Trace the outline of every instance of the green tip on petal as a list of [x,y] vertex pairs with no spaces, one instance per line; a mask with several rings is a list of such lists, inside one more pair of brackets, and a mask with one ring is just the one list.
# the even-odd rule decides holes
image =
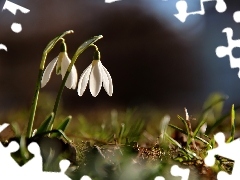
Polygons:
[[100,60],[100,53],[97,49],[97,51],[95,51],[93,56],[93,60]]
[[66,52],[67,50],[66,43],[64,42],[61,43],[60,51],[62,52]]

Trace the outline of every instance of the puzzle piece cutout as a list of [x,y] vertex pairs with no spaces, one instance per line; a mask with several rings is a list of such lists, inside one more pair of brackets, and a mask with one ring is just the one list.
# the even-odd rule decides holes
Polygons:
[[[6,10],[5,9],[9,10],[12,14],[16,15],[17,10],[21,11],[22,13],[26,13],[30,12],[30,10],[21,6],[11,2],[7,0],[6,1],[4,5],[2,10]],[[13,32],[18,33],[22,31],[22,25],[18,23],[14,22],[13,24],[12,22],[11,28]]]
[[[232,52],[233,48],[238,47],[240,48],[240,39],[234,40],[232,39],[233,35],[233,31],[232,28],[227,27],[222,30],[223,33],[226,33],[228,45],[228,47],[222,46],[218,46],[215,51],[217,56],[220,58],[224,57],[228,55],[229,57],[230,63],[230,67],[233,68],[240,68],[240,58],[234,58],[232,54]],[[239,69],[238,76],[240,79],[240,71]]]
[[13,32],[18,33],[22,31],[22,25],[18,23],[14,23],[16,22],[12,23],[11,28]]
[[[55,179],[62,180],[71,180],[65,173],[70,165],[70,161],[66,160],[61,160],[59,164],[60,170],[60,172],[44,172],[43,169],[43,163],[42,159],[39,145],[35,142],[30,143],[28,146],[28,151],[34,155],[34,157],[21,167],[16,161],[12,158],[11,153],[15,152],[19,149],[19,145],[16,141],[11,141],[7,147],[4,147],[0,141],[0,179],[6,180],[7,179],[22,179],[27,180],[38,179],[51,180]],[[0,132],[8,126],[9,124],[5,123],[4,124],[0,126]],[[90,176],[85,175],[79,180],[91,180]]]
[[110,3],[118,1],[121,1],[119,0],[105,0],[105,3]]
[[[19,149],[19,145],[15,141],[11,141],[13,142],[10,142],[8,146],[6,147],[3,146],[1,142],[0,145],[0,159],[2,163],[0,163],[0,171],[1,173],[4,172],[6,173],[11,172],[12,169],[18,169],[19,167],[18,163],[11,157],[11,153],[15,152]],[[2,179],[1,176],[0,174],[0,179]]]
[[199,11],[191,12],[187,12],[188,6],[186,1],[184,0],[179,0],[176,4],[176,9],[178,10],[178,14],[174,14],[174,16],[182,22],[182,23],[186,21],[186,18],[190,15],[196,15],[194,14],[204,15],[205,13],[205,11],[203,3],[205,2],[212,1],[216,1],[215,9],[220,13],[225,12],[227,8],[226,3],[225,4],[224,0],[200,0],[200,5],[201,9]]
[[11,156],[11,153],[15,152],[19,149],[19,145],[16,141],[11,141],[7,147],[4,147],[1,142],[0,145],[0,179],[25,179],[29,180],[34,178],[33,175],[39,179],[46,179],[50,180],[55,179],[66,180],[70,180],[70,179],[65,173],[70,164],[71,163],[67,160],[62,160],[59,165],[61,171],[59,172],[43,172],[43,168],[42,159],[40,151],[40,148],[37,143],[33,142],[29,144],[28,148],[29,152],[33,154],[35,156],[34,157],[21,167]]
[[92,180],[89,176],[85,175],[83,176],[82,177],[80,180]]
[[214,136],[215,141],[218,143],[218,147],[210,150],[209,149],[208,154],[205,158],[204,161],[207,166],[213,166],[215,163],[215,155],[218,155],[229,159],[234,160],[234,163],[231,175],[225,172],[221,171],[218,173],[217,178],[219,180],[226,180],[224,179],[233,180],[239,179],[240,173],[240,158],[239,154],[240,144],[240,138],[236,139],[233,141],[229,143],[225,143],[225,135],[221,132],[220,132],[215,135]]
[[[0,134],[4,129],[6,129],[9,125],[8,123],[4,123],[4,124],[0,125]],[[1,46],[0,47],[1,48]],[[1,45],[1,44],[0,44]]]
[[172,166],[170,171],[173,176],[180,176],[181,178],[181,180],[188,180],[190,172],[190,171],[187,167],[187,169],[180,168],[178,165],[174,165]]
[[11,2],[7,0],[6,1],[3,7],[3,10],[7,9],[8,10],[13,14],[16,15],[17,10],[20,10],[21,12],[26,14],[26,13],[30,12],[30,10],[21,6]]
[[233,18],[236,23],[240,23],[240,11],[236,11],[235,13],[234,11]]
[[7,51],[7,47],[3,44],[0,44],[0,51],[1,49]]
[[153,179],[155,180],[165,180],[165,178],[161,176],[158,176]]

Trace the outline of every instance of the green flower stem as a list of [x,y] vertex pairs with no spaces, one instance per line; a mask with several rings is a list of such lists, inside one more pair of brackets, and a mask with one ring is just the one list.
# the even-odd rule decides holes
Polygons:
[[63,91],[65,84],[70,73],[72,68],[76,61],[79,55],[85,51],[89,46],[93,46],[97,47],[96,46],[92,44],[94,43],[103,37],[102,35],[98,35],[100,36],[95,36],[92,38],[86,41],[80,46],[79,47],[75,53],[71,61],[70,65],[69,65],[66,73],[63,79],[59,90],[57,96],[54,106],[53,111],[54,115],[53,119],[54,121],[57,112],[60,101]]
[[40,65],[37,81],[35,89],[35,93],[33,99],[33,100],[30,111],[30,115],[27,128],[26,136],[29,138],[32,136],[32,131],[35,115],[38,99],[39,93],[41,86],[41,82],[44,71],[44,67],[47,56],[48,52],[49,53],[59,40],[63,40],[63,37],[68,34],[73,33],[73,32],[74,31],[70,30],[65,32],[51,41],[50,41],[46,47],[43,53],[42,58]]

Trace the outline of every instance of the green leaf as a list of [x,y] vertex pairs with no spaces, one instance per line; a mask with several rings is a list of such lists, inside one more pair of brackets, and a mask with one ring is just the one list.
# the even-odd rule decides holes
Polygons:
[[[170,127],[174,129],[179,131],[184,134],[187,135],[187,133],[182,129],[174,125],[170,124],[169,125]],[[195,139],[197,139],[201,141],[211,147],[212,147],[207,141],[200,137],[196,136],[195,135]]]
[[38,134],[40,134],[50,130],[53,124],[53,119],[54,115],[53,111],[46,119],[46,120],[42,122],[40,126],[37,130],[36,136]]
[[189,127],[185,119],[178,115],[176,116],[182,121],[186,128],[187,132],[187,148],[192,141],[192,135],[190,131]]
[[170,142],[173,142],[171,143],[177,146],[182,149],[181,143],[180,145],[176,140],[171,137],[166,133],[165,132],[165,137],[167,137],[167,140],[168,138]]
[[160,137],[160,142],[163,143],[164,142],[164,138],[165,134],[167,131],[168,125],[170,120],[170,116],[169,115],[165,115],[162,120],[160,124],[160,134],[161,132]]
[[198,133],[203,125],[206,123],[207,118],[206,117],[208,116],[205,116],[200,122],[195,130],[193,134],[193,138],[195,138]]
[[198,124],[204,119],[206,112],[207,114],[210,110],[214,110],[218,116],[221,112],[223,107],[224,101],[226,101],[228,98],[229,97],[220,93],[214,93],[212,94],[211,94],[205,102],[204,105],[203,110],[199,118],[198,119]]
[[52,40],[50,41],[46,47],[43,52],[41,64],[40,62],[40,69],[43,70],[44,68],[45,63],[47,55],[53,48],[59,40],[63,38],[64,36],[68,34],[73,33],[73,30],[70,30],[66,31],[57,37],[56,37]]
[[80,54],[86,49],[94,43],[100,39],[104,37],[101,35],[97,36],[95,36],[86,41],[81,45],[80,46],[75,53],[72,59],[74,62]]
[[234,140],[235,132],[235,114],[234,105],[233,103],[231,110],[231,134],[230,138],[226,141],[229,142],[230,142]]
[[74,30],[70,30],[66,31],[57,37],[50,41],[44,50],[44,53],[49,53],[51,50],[55,45],[58,41],[66,35],[74,32],[72,31]]
[[[222,122],[224,120],[231,115],[231,112],[229,112],[227,113],[216,120],[214,124],[210,126],[208,126],[205,134],[207,134],[207,135],[211,133],[213,130],[214,129],[219,126]],[[240,108],[240,104],[239,106],[234,107],[234,111],[235,111]]]
[[191,133],[187,124],[186,120],[180,116],[178,115],[177,114],[178,119],[180,119],[183,123],[185,126],[187,131],[187,135],[190,136],[191,134]]
[[[68,116],[56,129],[57,130],[62,130],[60,131],[64,132],[70,122],[72,118],[72,116]],[[51,137],[59,137],[59,138],[63,135],[59,133],[55,133],[51,135],[53,136]]]
[[121,123],[121,125],[118,137],[118,143],[121,144],[121,139],[122,141],[123,135],[124,134],[126,127],[125,129],[125,124],[123,123]]

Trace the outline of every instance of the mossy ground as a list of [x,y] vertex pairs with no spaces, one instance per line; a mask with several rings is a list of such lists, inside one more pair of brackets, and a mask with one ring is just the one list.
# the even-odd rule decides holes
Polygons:
[[[58,162],[62,159],[70,159],[71,165],[66,173],[73,179],[79,180],[83,175],[88,175],[93,179],[100,180],[104,179],[116,180],[114,179],[145,180],[153,179],[158,176],[162,176],[166,179],[179,179],[179,177],[172,176],[170,172],[171,166],[176,164],[183,168],[190,168],[190,174],[189,179],[196,179],[211,180],[215,179],[218,172],[222,170],[231,173],[234,162],[221,156],[216,156],[216,164],[212,167],[207,167],[204,162],[208,150],[217,146],[212,135],[219,131],[224,132],[229,142],[234,138],[238,137],[238,130],[239,124],[237,110],[238,106],[233,107],[224,115],[223,110],[224,96],[216,94],[208,99],[201,112],[195,114],[189,113],[191,115],[189,119],[185,118],[186,113],[183,107],[180,115],[174,113],[170,115],[171,119],[167,126],[163,129],[163,124],[164,114],[158,110],[148,112],[142,109],[128,110],[124,111],[118,110],[95,111],[94,115],[73,113],[73,118],[65,132],[66,136],[73,142],[68,142],[63,137],[57,138],[52,138],[49,134],[37,136],[30,139],[25,139],[27,144],[33,141],[38,142],[40,145],[44,161],[44,170],[49,171],[55,171],[59,170]],[[2,117],[7,122],[11,123],[13,131],[9,129],[1,134],[1,141],[7,145],[10,140],[13,139],[20,141],[20,137],[24,131],[25,119],[29,118],[26,110],[15,110],[9,112]],[[37,128],[44,117],[40,114],[45,114],[49,109],[42,108],[40,103],[38,111],[42,112],[37,115],[38,120],[35,125]],[[56,123],[57,124],[63,120],[67,115],[61,107]],[[22,154],[18,152],[13,156],[21,164],[26,162],[27,158],[24,159]],[[203,121],[207,123],[208,127],[206,132],[202,132]],[[51,160],[48,159],[51,153]]]

